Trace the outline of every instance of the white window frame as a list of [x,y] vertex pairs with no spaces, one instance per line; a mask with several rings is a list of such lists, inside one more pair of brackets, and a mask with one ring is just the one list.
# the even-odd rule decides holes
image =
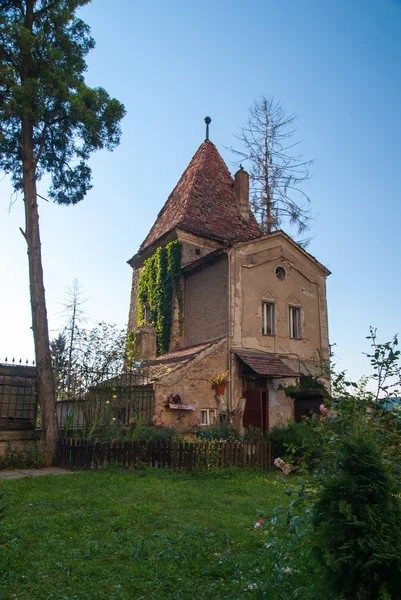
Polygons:
[[[276,332],[275,333],[276,325],[276,310],[275,303],[271,301],[263,300],[262,303],[262,336],[274,336]],[[270,324],[271,332],[268,332],[266,327],[268,312],[267,307],[270,307]]]
[[289,335],[291,339],[302,339],[302,312],[301,307],[289,305]]
[[201,409],[200,412],[200,425],[203,426],[208,426],[213,425],[216,421],[216,410],[214,409]]

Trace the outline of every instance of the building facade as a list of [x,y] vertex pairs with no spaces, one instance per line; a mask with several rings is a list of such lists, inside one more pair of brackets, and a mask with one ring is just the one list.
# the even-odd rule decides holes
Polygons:
[[[128,330],[137,335],[139,353],[146,361],[155,394],[154,424],[172,425],[183,431],[194,432],[221,419],[229,419],[238,430],[251,425],[265,430],[298,414],[295,404],[299,401],[287,396],[283,387],[297,384],[301,375],[311,378],[324,375],[329,359],[328,325],[326,301],[326,278],[330,273],[326,268],[282,231],[262,234],[249,207],[249,176],[242,168],[232,177],[213,143],[207,139],[199,148],[159,214],[155,223],[136,254],[128,261],[133,270]],[[181,270],[178,294],[173,295],[171,306],[171,330],[168,349],[156,357],[156,332],[146,308],[139,312],[140,282],[146,262],[155,252],[173,241],[179,242],[181,250]],[[217,395],[208,380],[212,374],[227,372],[230,376],[224,394]]]

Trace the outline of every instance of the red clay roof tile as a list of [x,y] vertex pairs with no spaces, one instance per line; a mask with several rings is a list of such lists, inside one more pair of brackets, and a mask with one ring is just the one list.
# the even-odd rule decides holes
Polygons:
[[241,218],[234,193],[234,181],[226,165],[212,142],[206,140],[198,149],[158,216],[154,224],[139,250],[141,252],[171,230],[180,229],[201,236],[215,238],[225,243],[233,243],[255,239],[261,235],[256,220],[251,212],[248,222]]
[[242,361],[258,374],[270,377],[296,377],[300,374],[295,372],[278,358],[278,356],[274,354],[261,352],[243,351],[244,350],[237,351],[236,349],[235,353]]

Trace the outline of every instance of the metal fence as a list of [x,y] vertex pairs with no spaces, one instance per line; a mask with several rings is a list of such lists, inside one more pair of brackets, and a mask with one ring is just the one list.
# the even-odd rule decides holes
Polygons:
[[120,425],[127,426],[132,419],[142,419],[145,424],[151,424],[154,412],[154,390],[143,369],[138,368],[124,373],[113,373],[101,371],[94,369],[84,369],[78,372],[63,375],[56,378],[57,396],[56,407],[59,429],[70,432],[82,429],[89,424],[100,425],[114,420]]
[[[151,424],[154,412],[154,391],[145,369],[137,368],[121,373],[102,371],[92,367],[88,367],[73,371],[55,369],[56,395],[56,411],[59,429],[64,431],[68,428],[68,433],[82,429],[90,423],[103,424],[106,419],[113,419],[121,425],[128,425],[132,419],[142,419],[145,424]],[[0,430],[29,429],[41,429],[39,403],[37,371],[35,366],[24,365],[20,363],[0,363]]]

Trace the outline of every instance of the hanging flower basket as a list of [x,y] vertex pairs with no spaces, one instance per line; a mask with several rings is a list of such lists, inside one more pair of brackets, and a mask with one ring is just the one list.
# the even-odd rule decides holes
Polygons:
[[215,391],[216,395],[220,396],[225,394],[226,385],[222,384],[218,384],[220,385],[216,385],[214,389],[215,389]]
[[226,386],[229,380],[229,371],[213,374],[209,376],[208,380],[212,387],[215,391],[216,395],[224,395]]

